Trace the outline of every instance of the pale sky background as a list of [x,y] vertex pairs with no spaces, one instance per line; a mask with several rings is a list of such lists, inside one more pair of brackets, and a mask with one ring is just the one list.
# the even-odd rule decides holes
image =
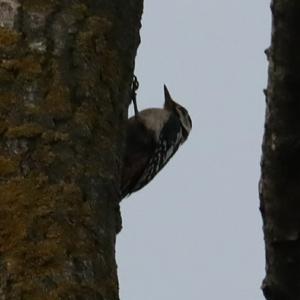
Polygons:
[[263,300],[260,286],[265,273],[264,248],[261,216],[259,211],[258,186],[265,105],[263,93],[267,80],[267,62],[263,51],[270,45],[271,18],[268,0],[145,0],[141,36],[142,40],[136,63],[136,70],[140,83],[138,98],[139,108],[160,107],[163,103],[163,82],[167,85],[174,98],[188,109],[193,120],[193,129],[189,138],[165,169],[146,187],[122,202],[123,229],[117,239],[117,257],[121,300]]

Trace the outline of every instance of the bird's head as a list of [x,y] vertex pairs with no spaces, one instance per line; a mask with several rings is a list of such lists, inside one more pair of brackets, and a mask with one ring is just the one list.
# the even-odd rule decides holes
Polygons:
[[164,86],[164,92],[165,98],[164,109],[168,110],[176,114],[176,115],[180,121],[182,129],[183,136],[183,140],[182,143],[186,140],[192,128],[192,121],[187,110],[182,106],[173,100],[165,84]]

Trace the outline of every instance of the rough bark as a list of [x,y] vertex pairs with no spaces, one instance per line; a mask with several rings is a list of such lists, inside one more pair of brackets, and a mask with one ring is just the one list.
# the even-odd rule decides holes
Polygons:
[[267,300],[293,300],[300,299],[300,54],[300,0],[273,0],[271,7],[273,16],[271,48],[267,51],[269,58],[269,80],[266,94],[267,106],[263,146],[262,169],[260,188],[261,208],[266,249],[266,275],[262,288]]
[[51,0],[0,0],[0,299],[100,299],[118,299],[118,284],[115,259],[115,240],[118,223],[119,180],[123,140],[123,125],[126,118],[136,50],[139,43],[139,32],[142,9],[142,0]]

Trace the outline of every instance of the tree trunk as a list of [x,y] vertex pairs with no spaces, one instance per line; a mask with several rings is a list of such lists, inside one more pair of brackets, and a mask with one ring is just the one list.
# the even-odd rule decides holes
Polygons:
[[272,7],[273,18],[271,47],[268,52],[270,62],[269,67],[269,77],[268,88],[266,92],[267,107],[264,139],[263,144],[262,171],[260,187],[261,210],[263,219],[266,250],[266,275],[262,288],[267,300],[295,300],[300,299],[300,54],[300,0],[273,0]]
[[143,0],[88,0],[64,1],[52,0],[0,0],[0,197],[0,299],[28,299],[32,300],[63,299],[119,299],[115,255],[115,239],[119,224],[118,210],[120,173],[124,131],[124,122],[127,117],[131,81],[138,42]]

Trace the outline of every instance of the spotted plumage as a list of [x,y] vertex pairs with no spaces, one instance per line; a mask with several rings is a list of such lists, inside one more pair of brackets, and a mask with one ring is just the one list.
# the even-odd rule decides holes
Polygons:
[[191,119],[186,109],[173,100],[165,85],[164,89],[165,95],[165,101],[164,108],[153,108],[144,110],[129,119],[127,125],[126,151],[125,152],[124,165],[122,177],[121,196],[122,198],[142,188],[153,179],[156,175],[167,163],[176,152],[181,144],[183,144],[187,138],[192,127]]

